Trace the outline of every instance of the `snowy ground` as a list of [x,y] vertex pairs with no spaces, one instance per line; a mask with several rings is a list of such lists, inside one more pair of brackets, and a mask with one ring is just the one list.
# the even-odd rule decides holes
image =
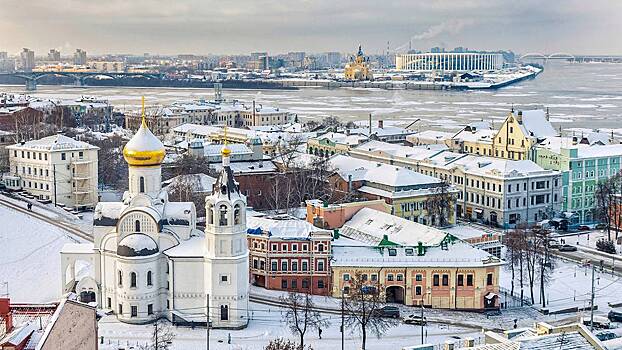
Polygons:
[[[282,320],[280,309],[273,307],[251,303],[250,308],[256,312],[247,329],[236,331],[212,330],[210,334],[210,349],[243,349],[256,350],[263,349],[269,340],[281,337],[295,339]],[[99,321],[99,335],[104,337],[104,344],[99,346],[101,350],[116,349],[123,345],[128,349],[148,342],[153,331],[153,325],[136,326],[119,323],[113,316],[109,316]],[[421,344],[421,327],[402,324],[397,327],[391,329],[379,339],[372,336],[368,338],[368,349],[400,349],[401,347]],[[318,338],[317,330],[309,331],[306,342],[316,350],[335,350],[340,348],[341,342],[341,335],[339,331],[340,319],[338,315],[326,315],[331,323],[329,327],[323,330],[322,339]],[[452,337],[480,339],[482,334],[476,330],[444,325],[428,325],[424,331],[426,343],[440,343]],[[172,349],[206,349],[206,329],[174,328],[176,335]],[[357,333],[351,334],[346,330],[345,349],[360,349],[360,337]],[[229,333],[231,337],[231,344],[227,344]]]
[[65,243],[82,242],[74,237],[68,236],[63,230],[34,218],[28,215],[0,205],[0,249],[0,295],[5,294],[7,289],[6,281],[8,284],[8,289],[12,302],[40,303],[53,301],[57,301],[61,295],[61,285],[60,250]]

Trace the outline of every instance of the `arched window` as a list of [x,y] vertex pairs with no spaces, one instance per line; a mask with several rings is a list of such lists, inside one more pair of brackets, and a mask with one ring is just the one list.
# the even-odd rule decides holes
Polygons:
[[240,224],[240,219],[241,213],[239,204],[236,204],[234,208],[234,224],[236,225]]
[[210,225],[214,224],[214,209],[212,205],[210,204],[208,207],[207,212],[207,216],[208,224],[210,224]]
[[120,269],[118,272],[118,285],[121,286],[123,285],[122,276],[122,272]]
[[222,226],[226,226],[228,225],[227,214],[227,209],[226,205],[221,205],[219,211],[220,216],[219,217],[219,225]]
[[144,177],[141,176],[139,179],[139,191],[140,193],[144,193],[145,191],[145,181]]
[[131,284],[130,285],[131,288],[136,288],[137,282],[137,276],[135,272],[131,272],[130,275]]
[[221,305],[220,310],[220,320],[223,321],[227,321],[229,318],[228,310],[228,306],[226,305]]
[[152,286],[152,272],[150,271],[148,271],[147,276],[147,286]]
[[135,232],[141,232],[141,227],[140,220],[136,220],[135,223]]

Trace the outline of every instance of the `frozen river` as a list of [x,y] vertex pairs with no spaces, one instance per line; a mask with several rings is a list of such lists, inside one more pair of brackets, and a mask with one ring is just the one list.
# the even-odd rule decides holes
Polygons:
[[[291,110],[303,118],[318,118],[330,115],[336,116],[344,120],[364,120],[371,112],[375,119],[391,120],[405,125],[420,118],[420,128],[426,128],[455,130],[467,122],[485,119],[498,123],[505,118],[512,105],[529,106],[546,106],[550,108],[551,120],[556,127],[618,128],[622,126],[622,64],[582,64],[559,62],[545,64],[545,71],[536,78],[497,90],[475,91],[418,91],[367,89],[343,89],[305,88],[296,91],[274,90],[224,90],[225,98],[250,101]],[[138,108],[141,95],[145,95],[149,104],[165,104],[178,100],[187,100],[213,97],[213,91],[209,89],[155,88],[130,88],[47,86],[39,85],[33,96],[52,98],[74,98],[82,95],[95,96],[109,99],[119,111]],[[24,92],[22,86],[0,86],[0,91],[15,92]]]

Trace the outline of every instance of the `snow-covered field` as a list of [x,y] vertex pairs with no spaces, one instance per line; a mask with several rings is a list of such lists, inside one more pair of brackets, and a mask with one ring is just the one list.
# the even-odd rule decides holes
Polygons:
[[8,289],[12,302],[40,303],[53,301],[57,301],[61,295],[61,283],[60,250],[65,243],[80,242],[77,238],[68,236],[63,230],[22,213],[0,205],[0,295],[5,294],[7,289],[6,282],[8,282]]

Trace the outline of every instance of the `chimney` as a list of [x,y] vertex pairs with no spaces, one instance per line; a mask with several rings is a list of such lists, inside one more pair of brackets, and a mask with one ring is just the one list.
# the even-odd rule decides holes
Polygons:
[[378,120],[378,128],[382,129],[383,127],[383,120]]

